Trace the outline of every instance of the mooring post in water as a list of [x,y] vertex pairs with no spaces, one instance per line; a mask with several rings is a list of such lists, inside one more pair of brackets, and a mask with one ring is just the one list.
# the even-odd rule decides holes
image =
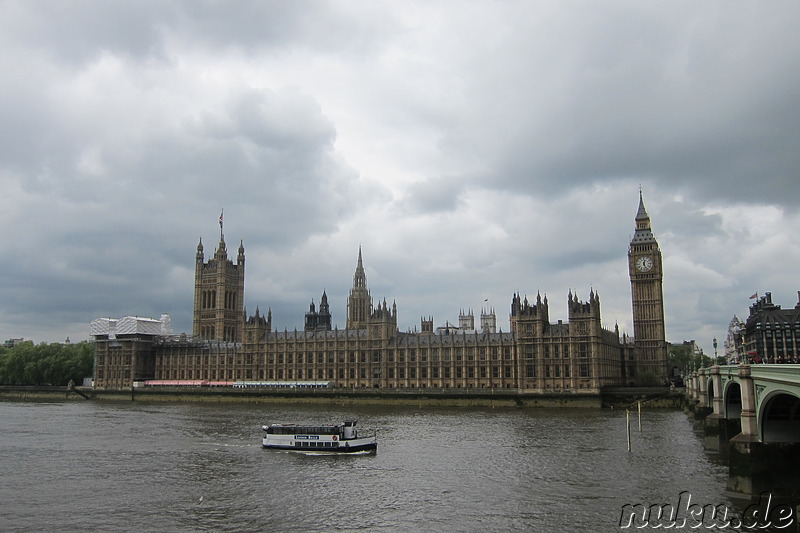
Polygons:
[[627,442],[627,447],[629,453],[631,450],[631,440],[630,419],[630,413],[629,409],[626,408],[626,420]]
[[641,401],[638,401],[638,422],[639,432],[642,432],[641,415]]

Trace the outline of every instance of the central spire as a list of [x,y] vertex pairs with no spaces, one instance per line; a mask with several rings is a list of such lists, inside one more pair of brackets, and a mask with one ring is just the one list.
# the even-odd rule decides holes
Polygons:
[[372,311],[372,300],[366,282],[366,276],[363,265],[361,246],[359,246],[357,266],[354,275],[353,284],[348,301],[347,329],[361,329],[366,328],[367,321]]
[[357,265],[356,270],[354,276],[354,287],[362,288],[366,288],[366,277],[365,272],[363,266],[361,246],[359,246]]

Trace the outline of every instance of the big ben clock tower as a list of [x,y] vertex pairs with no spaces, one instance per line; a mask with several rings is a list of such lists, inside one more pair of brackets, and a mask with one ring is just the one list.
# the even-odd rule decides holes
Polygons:
[[665,336],[663,294],[663,264],[660,249],[651,229],[650,218],[645,208],[640,189],[640,198],[638,210],[635,220],[636,230],[629,247],[628,257],[632,296],[633,321],[636,361],[636,377],[640,382],[645,375],[653,375],[660,380],[667,378],[668,372],[667,350]]

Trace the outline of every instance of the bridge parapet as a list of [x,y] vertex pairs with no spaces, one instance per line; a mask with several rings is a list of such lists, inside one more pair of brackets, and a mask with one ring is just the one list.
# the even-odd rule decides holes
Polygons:
[[[768,421],[781,418],[781,440],[786,442],[787,435],[800,435],[800,364],[742,364],[718,366],[700,369],[689,378],[690,388],[688,392],[690,398],[698,402],[698,408],[713,407],[713,416],[717,418],[741,419],[741,434],[733,438],[741,440],[765,442],[764,433]],[[788,415],[778,414],[775,406],[769,402],[781,396],[780,410],[789,410]],[[785,430],[785,426],[791,426],[793,421],[798,428]],[[800,437],[792,437],[788,442],[800,442]],[[775,434],[767,430],[768,441]]]

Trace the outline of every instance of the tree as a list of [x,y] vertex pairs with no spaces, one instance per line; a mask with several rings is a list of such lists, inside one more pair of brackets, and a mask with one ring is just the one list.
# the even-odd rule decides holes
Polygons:
[[670,370],[671,374],[676,367],[678,374],[687,375],[694,370],[704,367],[708,367],[712,365],[712,359],[704,354],[701,350],[697,351],[693,350],[695,346],[694,342],[685,342],[681,344],[669,344],[668,353],[668,357]]
[[94,344],[84,341],[76,344],[42,344],[34,346],[32,342],[24,342],[11,348],[3,348],[0,352],[0,384],[9,385],[66,385],[70,380],[80,384],[84,378],[92,375],[94,356]]

